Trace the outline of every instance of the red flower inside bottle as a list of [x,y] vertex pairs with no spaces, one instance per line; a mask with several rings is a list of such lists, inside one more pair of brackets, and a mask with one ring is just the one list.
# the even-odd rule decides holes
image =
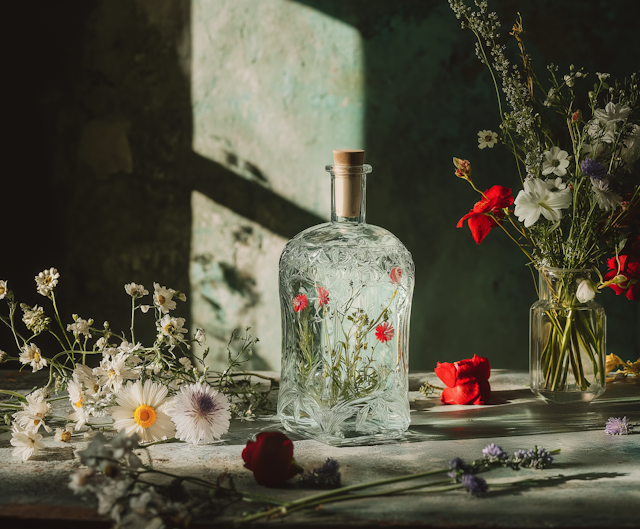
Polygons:
[[473,359],[466,359],[452,363],[438,363],[434,373],[448,386],[442,391],[441,402],[448,404],[458,404],[463,405],[472,404],[485,405],[491,395],[491,388],[488,380],[490,376],[490,364],[487,359],[474,354]]

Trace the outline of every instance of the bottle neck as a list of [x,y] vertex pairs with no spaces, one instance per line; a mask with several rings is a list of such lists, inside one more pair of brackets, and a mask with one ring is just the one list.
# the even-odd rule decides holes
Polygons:
[[371,172],[371,166],[366,165],[358,166],[345,166],[333,165],[326,168],[331,173],[331,220],[333,223],[350,224],[362,224],[366,223],[366,174]]

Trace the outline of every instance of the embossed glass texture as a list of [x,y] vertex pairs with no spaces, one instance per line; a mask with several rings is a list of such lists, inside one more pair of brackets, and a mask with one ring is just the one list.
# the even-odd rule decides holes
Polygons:
[[349,168],[361,177],[359,216],[342,218],[336,211],[336,191],[334,166],[326,166],[332,177],[332,221],[304,230],[287,243],[280,258],[279,281],[282,321],[282,373],[278,404],[278,416],[287,430],[333,445],[349,445],[383,443],[401,437],[409,426],[408,367],[409,325],[415,274],[411,255],[398,238],[383,228],[365,222],[366,176],[372,167],[364,165]]

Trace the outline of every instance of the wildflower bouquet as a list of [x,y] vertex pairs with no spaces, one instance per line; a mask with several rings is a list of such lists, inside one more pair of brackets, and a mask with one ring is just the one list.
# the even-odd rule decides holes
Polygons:
[[[277,384],[274,379],[266,392],[250,382],[251,373],[242,372],[242,367],[257,340],[246,333],[237,352],[232,353],[232,342],[237,341],[234,333],[228,347],[228,367],[222,373],[210,373],[204,363],[208,349],[199,356],[193,353],[192,344],[205,345],[206,337],[203,329],[198,329],[192,339],[188,338],[184,318],[171,316],[178,302],[187,300],[184,293],[155,283],[151,302],[145,304],[143,300],[150,293],[141,285],[130,283],[124,287],[131,300],[131,324],[129,336],[114,332],[106,321],[101,328],[94,327],[94,320],[73,315],[73,323],[64,325],[56,304],[56,288],[60,276],[55,268],[41,272],[36,278],[37,292],[52,302],[53,318],[45,315],[44,307],[18,304],[6,281],[0,281],[0,298],[8,302],[9,316],[0,320],[10,328],[19,353],[16,357],[0,350],[0,362],[13,361],[32,368],[33,373],[49,368],[49,376],[46,384],[27,395],[0,389],[0,394],[9,395],[9,400],[0,400],[0,412],[13,435],[14,455],[27,460],[43,448],[41,427],[47,432],[53,431],[48,423],[52,421],[60,424],[55,437],[68,442],[75,431],[97,428],[125,431],[128,436],[135,433],[141,442],[155,442],[172,438],[196,444],[201,441],[207,443],[219,438],[227,431],[231,417],[251,418],[271,406],[267,395]],[[138,312],[154,314],[157,333],[153,344],[147,348],[135,340],[135,317]],[[52,334],[62,350],[48,356],[37,344],[43,334]],[[70,410],[54,408],[56,401],[67,400],[65,396],[53,396],[64,390],[68,393]],[[97,367],[88,366],[91,356],[100,359]],[[18,310],[22,311],[23,331],[16,320]]]
[[[558,74],[558,66],[548,65],[549,81],[545,86],[535,74],[524,46],[522,19],[517,22],[510,33],[518,44],[520,66],[512,65],[500,40],[500,25],[496,13],[489,13],[486,0],[475,0],[475,8],[468,7],[463,0],[448,0],[452,9],[464,28],[470,29],[476,37],[476,54],[489,70],[495,87],[500,115],[500,133],[484,130],[478,133],[479,149],[490,148],[499,143],[513,154],[523,187],[514,198],[511,189],[497,184],[483,191],[473,184],[470,161],[454,158],[456,175],[468,182],[481,196],[471,211],[460,219],[458,228],[466,221],[478,245],[497,226],[522,250],[530,264],[540,271],[540,306],[532,308],[531,336],[532,390],[548,395],[562,391],[600,393],[605,387],[605,313],[593,300],[598,290],[608,286],[631,300],[640,299],[640,187],[636,162],[640,156],[640,117],[638,79],[636,72],[622,82],[609,82],[609,74],[597,73],[592,82],[587,72],[572,65],[566,75]],[[540,378],[534,380],[534,371],[540,371]]]

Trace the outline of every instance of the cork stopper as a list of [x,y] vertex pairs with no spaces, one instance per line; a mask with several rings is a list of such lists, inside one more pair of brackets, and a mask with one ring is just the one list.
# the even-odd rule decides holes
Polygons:
[[[333,169],[334,181],[334,196],[335,212],[338,217],[347,217],[352,218],[360,216],[362,199],[362,173],[357,171],[349,170],[346,168],[354,166],[362,166],[364,162],[364,150],[354,149],[341,149],[333,151],[334,165]],[[345,168],[344,172],[340,170],[341,166]]]
[[356,149],[340,149],[338,150],[334,150],[333,153],[334,163],[338,165],[343,165],[354,166],[363,165],[364,161],[364,150]]

